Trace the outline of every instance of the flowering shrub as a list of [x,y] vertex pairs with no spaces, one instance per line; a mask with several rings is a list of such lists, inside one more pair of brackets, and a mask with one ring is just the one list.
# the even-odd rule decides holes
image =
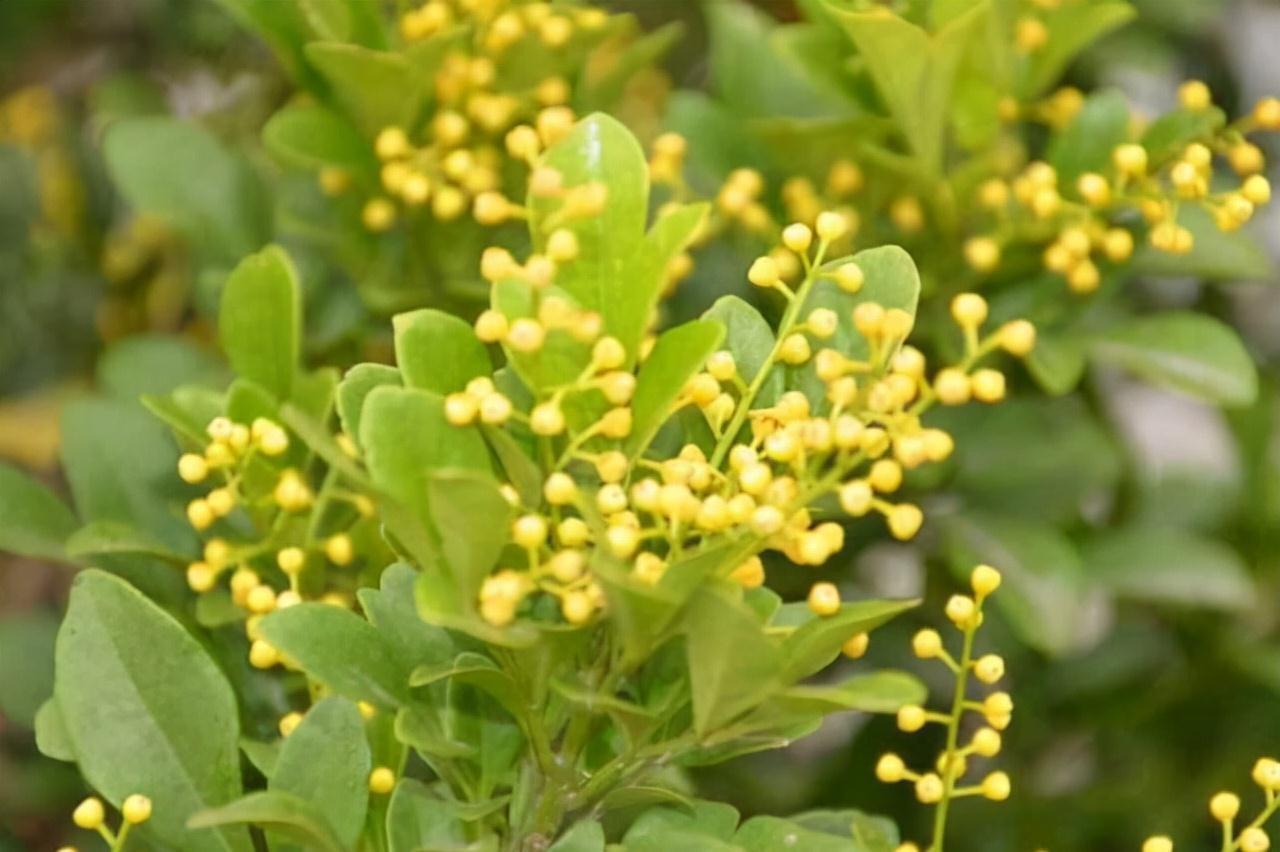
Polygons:
[[[104,137],[106,163],[140,218],[102,256],[122,280],[191,255],[227,363],[168,363],[181,346],[105,359],[101,394],[68,406],[61,448],[74,511],[32,480],[0,468],[0,546],[80,566],[57,642],[55,683],[33,722],[41,753],[73,764],[94,791],[71,816],[112,848],[398,850],[808,849],[939,852],[974,832],[960,799],[1005,802],[1023,781],[1004,752],[1017,694],[1004,677],[1024,660],[1031,705],[1047,700],[1035,672],[1104,640],[1091,617],[1122,600],[1231,607],[1257,590],[1194,530],[1140,549],[1152,527],[1085,516],[1085,497],[1118,487],[1120,464],[1082,383],[1089,363],[1106,382],[1122,370],[1223,405],[1251,402],[1258,376],[1235,330],[1201,310],[1162,311],[1126,282],[1143,270],[1246,277],[1265,264],[1241,230],[1270,198],[1255,131],[1280,129],[1280,101],[1265,100],[1231,124],[1199,81],[1182,85],[1177,110],[1146,124],[1117,93],[1051,89],[1075,52],[1129,15],[1117,2],[955,3],[916,4],[804,3],[810,22],[776,26],[734,2],[711,6],[715,97],[680,93],[647,153],[627,126],[603,113],[670,43],[673,29],[636,39],[630,19],[581,4],[435,0],[395,11],[357,2],[222,1],[266,41],[291,79],[289,101],[266,122],[261,141],[285,169],[271,181],[206,133],[164,117],[118,121]],[[856,734],[881,783],[905,783],[924,815],[896,820],[850,807],[767,817],[698,796],[695,770],[786,747],[847,711],[888,716],[915,741],[892,746],[871,727]],[[910,611],[951,584],[941,578],[883,597],[849,581],[846,555],[878,545],[914,563],[944,562],[970,587],[942,608],[958,646]],[[1211,799],[1224,850],[1266,850],[1280,764],[1264,757],[1252,774],[1266,800],[1247,825],[1234,793]],[[324,334],[335,276],[392,321],[335,351]],[[1203,559],[1226,592],[1187,585],[1186,553]],[[919,672],[901,670],[891,640],[912,631]],[[217,177],[209,194],[182,174],[199,160]],[[1110,575],[1087,578],[1073,535]]]

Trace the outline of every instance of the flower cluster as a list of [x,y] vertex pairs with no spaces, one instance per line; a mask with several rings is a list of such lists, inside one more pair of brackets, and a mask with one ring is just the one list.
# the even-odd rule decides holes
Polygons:
[[[574,75],[586,61],[587,52],[596,47],[610,34],[610,18],[602,9],[553,6],[544,2],[476,2],[433,0],[401,14],[398,29],[405,51],[410,53],[429,42],[447,50],[431,81],[432,111],[416,126],[387,126],[371,142],[379,164],[377,186],[356,186],[353,173],[336,165],[323,168],[318,177],[323,192],[336,197],[354,189],[362,197],[361,218],[368,231],[383,232],[393,228],[399,219],[426,214],[440,223],[456,220],[470,212],[480,225],[498,225],[520,212],[504,193],[523,185],[509,180],[513,164],[531,165],[541,148],[555,143],[572,127],[576,117],[569,105]],[[532,57],[541,57],[541,78],[526,81]],[[459,24],[470,28],[466,38],[456,38]]]
[[[1062,178],[1057,168],[1043,160],[1028,161],[1025,155],[993,157],[985,176],[948,188],[926,205],[916,194],[884,194],[857,161],[842,158],[831,165],[821,185],[807,177],[792,177],[781,184],[781,205],[788,218],[813,225],[822,209],[839,209],[852,236],[864,221],[876,225],[870,239],[909,240],[925,232],[941,237],[953,253],[947,260],[966,264],[978,280],[1000,271],[1004,257],[1038,250],[1044,269],[1061,276],[1073,292],[1084,294],[1098,289],[1105,265],[1128,262],[1143,237],[1156,250],[1182,255],[1194,248],[1193,232],[1180,222],[1179,211],[1188,204],[1204,208],[1221,231],[1233,231],[1244,225],[1271,196],[1262,149],[1246,138],[1250,132],[1280,130],[1280,99],[1262,99],[1250,114],[1224,127],[1205,84],[1190,80],[1179,89],[1181,111],[1162,120],[1185,120],[1192,128],[1180,134],[1188,141],[1170,152],[1150,142],[1126,141],[1112,148],[1107,168]],[[768,209],[764,178],[752,169],[738,169],[728,176],[715,201],[723,219],[769,239],[779,228]],[[1007,98],[999,105],[1000,119],[1011,133],[1020,121],[1043,122],[1059,132],[1071,124],[1085,103],[1080,91],[1066,87],[1031,105]],[[1018,22],[1018,43],[1028,51],[1039,49],[1044,24],[1034,17]],[[1218,159],[1227,165],[1234,179],[1214,171]]]
[[[305,472],[295,465],[289,434],[280,423],[259,417],[247,425],[219,415],[207,427],[208,442],[201,451],[181,455],[177,474],[189,485],[216,483],[215,487],[187,504],[187,518],[196,531],[212,534],[204,540],[202,558],[188,565],[186,576],[190,588],[201,595],[218,589],[225,574],[232,603],[247,612],[246,629],[252,641],[249,658],[254,667],[269,668],[280,663],[275,649],[256,635],[256,624],[264,614],[313,598],[344,607],[350,605],[355,578],[343,579],[325,566],[343,569],[352,566],[357,557],[353,534],[358,523],[374,515],[375,505],[371,498],[344,484],[336,471],[329,470],[318,492]],[[343,452],[354,454],[354,445],[344,436],[338,436]],[[216,534],[225,530],[233,539]]]
[[[132,827],[147,822],[152,814],[152,803],[150,798],[141,794],[133,794],[125,798],[121,806],[122,821],[117,831],[113,831],[107,827],[104,803],[97,797],[86,798],[75,808],[72,818],[75,825],[84,830],[97,832],[108,845],[111,852],[118,852],[126,847],[127,838]],[[57,852],[76,852],[75,847],[63,847]]]
[[[911,539],[921,527],[924,513],[913,502],[892,502],[908,470],[947,458],[954,447],[950,434],[920,422],[929,405],[1000,401],[1005,394],[1004,374],[976,363],[996,349],[1023,356],[1034,346],[1035,330],[1026,321],[1009,322],[983,338],[979,333],[988,309],[980,295],[962,294],[952,310],[965,339],[964,359],[928,377],[924,354],[904,343],[913,323],[908,311],[865,300],[843,317],[830,307],[810,307],[812,289],[820,282],[850,296],[861,292],[866,274],[854,259],[826,263],[833,244],[847,236],[848,222],[837,212],[823,212],[812,229],[800,222],[784,228],[780,249],[755,261],[747,275],[754,285],[778,293],[787,304],[775,342],[761,366],[744,372],[731,350],[716,351],[706,358],[661,419],[689,407],[711,438],[706,445],[686,441],[666,458],[643,458],[625,450],[634,425],[635,369],[621,340],[602,333],[599,314],[579,310],[554,287],[557,274],[575,261],[569,238],[562,253],[554,251],[559,229],[550,235],[547,255],[533,254],[522,266],[501,249],[485,253],[484,274],[498,287],[516,278],[530,295],[527,316],[494,307],[477,318],[475,332],[483,342],[500,342],[522,359],[565,358],[565,351],[586,351],[585,368],[573,380],[545,390],[523,411],[488,378],[479,378],[445,400],[447,418],[458,428],[478,422],[531,435],[542,447],[544,481],[539,501],[525,502],[513,487],[506,491],[519,512],[510,531],[515,556],[487,579],[479,593],[479,611],[492,625],[509,625],[542,594],[554,598],[569,624],[589,623],[606,603],[591,567],[601,558],[618,561],[641,583],[657,584],[671,565],[689,554],[720,545],[736,547],[742,556],[730,577],[749,588],[763,583],[762,549],[777,550],[799,565],[821,565],[844,546],[844,528],[836,519],[819,519],[813,503],[832,493],[847,517],[882,514],[895,538]],[[817,584],[809,598],[811,609],[824,616],[839,610],[839,596],[832,584]],[[866,352],[843,351],[829,344],[843,325],[865,342]],[[771,376],[811,376],[813,390],[766,388]],[[802,274],[794,289],[786,283],[778,258],[785,255]]]
[[[1271,847],[1271,839],[1263,827],[1280,807],[1280,761],[1270,758],[1259,758],[1252,769],[1251,778],[1264,794],[1264,805],[1253,819],[1243,826],[1238,826],[1236,822],[1241,810],[1241,800],[1237,794],[1227,791],[1218,792],[1209,800],[1209,811],[1213,819],[1221,823],[1222,835],[1221,852],[1267,852]],[[1160,835],[1150,837],[1143,843],[1142,852],[1173,852],[1174,844],[1168,836]]]
[[[936,659],[943,663],[955,676],[955,690],[948,712],[932,711],[916,704],[901,707],[897,718],[899,729],[912,734],[930,724],[942,725],[946,731],[945,745],[932,771],[912,772],[898,755],[889,752],[880,758],[875,775],[884,783],[912,782],[919,802],[936,807],[931,849],[942,849],[950,802],[964,796],[980,796],[996,802],[1006,800],[1011,792],[1010,778],[1002,771],[989,772],[976,784],[962,785],[971,757],[991,758],[999,754],[1002,746],[1002,733],[1011,723],[1013,704],[1008,692],[994,691],[981,700],[970,699],[968,688],[970,675],[985,685],[996,685],[1006,673],[1003,659],[996,654],[974,655],[975,637],[983,621],[983,604],[1001,586],[1001,573],[988,565],[978,565],[969,578],[973,595],[952,595],[945,608],[945,614],[962,636],[961,649],[958,659],[947,652],[941,635],[933,629],[920,630],[913,639],[913,650],[920,659]],[[960,745],[963,721],[971,712],[986,722],[971,733],[968,745]],[[897,852],[919,852],[915,843],[904,843]]]

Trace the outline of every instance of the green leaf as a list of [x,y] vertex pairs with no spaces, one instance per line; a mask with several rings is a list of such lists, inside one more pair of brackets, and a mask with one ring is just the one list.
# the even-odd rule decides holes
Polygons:
[[440,539],[444,567],[459,597],[459,602],[466,612],[474,606],[481,585],[495,564],[508,538],[507,531],[513,510],[501,493],[491,476],[463,470],[445,470],[432,473],[427,479],[426,491],[431,523]]
[[801,710],[816,711],[824,714],[843,711],[858,711],[870,713],[895,713],[904,705],[921,704],[927,699],[928,691],[922,682],[910,673],[891,670],[882,670],[856,675],[838,684],[809,685],[792,687],[780,695],[780,702],[793,712]]
[[854,42],[890,113],[898,124],[898,131],[928,176],[937,175],[942,165],[943,139],[952,99],[953,85],[961,59],[989,10],[988,3],[978,3],[932,34],[887,10],[856,12],[830,7],[833,15]]
[[467,839],[465,825],[458,816],[454,804],[437,797],[421,782],[407,777],[400,780],[390,799],[386,819],[388,852],[417,852],[424,849],[455,849],[464,847]]
[[220,340],[236,373],[260,385],[282,401],[289,397],[298,368],[301,342],[301,301],[296,273],[288,255],[279,247],[272,246],[242,261],[227,280],[222,296],[219,318]]
[[1133,269],[1142,274],[1173,277],[1192,276],[1216,282],[1227,282],[1271,280],[1274,272],[1270,257],[1249,230],[1224,231],[1215,223],[1211,214],[1199,205],[1184,204],[1179,207],[1177,218],[1179,224],[1188,229],[1193,236],[1193,247],[1189,253],[1176,255],[1156,249],[1147,243],[1138,248],[1132,262]]
[[56,760],[67,762],[75,762],[76,758],[73,746],[59,707],[55,698],[50,697],[40,705],[34,718],[34,728],[36,744],[41,754]]
[[660,336],[648,358],[641,366],[632,403],[633,425],[625,445],[627,453],[634,459],[644,452],[661,426],[673,413],[676,399],[690,378],[701,369],[708,357],[719,348],[725,333],[724,326],[713,320],[696,320],[671,329]]
[[666,279],[669,262],[686,249],[706,222],[710,205],[703,203],[678,206],[664,213],[654,224],[637,248],[634,256],[626,266],[628,278],[613,294],[610,307],[617,319],[610,329],[624,345],[628,353],[636,353],[658,303]]
[[266,41],[295,81],[310,82],[310,71],[302,54],[303,45],[310,39],[309,28],[300,7],[294,4],[279,3],[275,0],[214,0],[243,26],[255,32]]
[[246,162],[201,128],[167,117],[125,118],[110,126],[103,141],[103,155],[114,184],[137,211],[158,217],[185,234],[199,250],[227,263],[258,249],[269,237],[269,220],[261,188]]
[[364,588],[357,593],[365,615],[394,649],[399,660],[406,669],[425,664],[442,664],[456,657],[455,643],[445,630],[425,622],[418,614],[414,600],[414,590],[420,574],[406,563],[396,563],[383,570],[379,589]]
[[[344,852],[344,847],[325,823],[324,816],[314,804],[295,795],[278,791],[262,791],[250,794],[222,807],[207,809],[191,817],[187,825],[192,829],[253,825],[268,828],[273,832],[318,852]],[[198,832],[191,836],[201,836]]]
[[782,644],[782,651],[785,662],[781,676],[784,683],[795,682],[819,671],[836,659],[844,642],[855,635],[873,630],[900,614],[918,605],[918,600],[864,600],[843,604],[839,612],[828,617],[817,617],[804,605],[803,614],[808,617],[786,636]]
[[514,716],[521,719],[527,710],[521,697],[520,691],[514,680],[486,656],[473,652],[462,652],[452,662],[442,665],[419,666],[410,673],[410,686],[419,687],[446,681],[469,684],[487,693]]
[[66,541],[66,555],[77,558],[90,557],[105,554],[145,554],[185,566],[192,558],[170,548],[165,544],[125,524],[107,520],[91,522],[77,530]]
[[8,464],[0,463],[0,550],[36,558],[60,560],[64,558],[64,545],[67,538],[79,525],[71,510],[47,488]]
[[1049,39],[1045,45],[1030,56],[1030,65],[1025,75],[1022,95],[1026,97],[1037,96],[1056,83],[1071,61],[1084,49],[1107,33],[1125,24],[1136,16],[1136,11],[1129,3],[1122,0],[1103,0],[1099,2],[1062,4],[1056,8],[1045,11],[1042,18],[1049,33]]
[[[738,296],[722,296],[703,314],[703,318],[719,321],[726,329],[723,347],[733,355],[739,375],[750,384],[758,375],[773,351],[776,341],[772,327],[756,309]],[[756,407],[766,407],[772,405],[784,390],[785,374],[783,367],[775,366],[756,395]]]
[[732,601],[723,593],[708,587],[699,591],[692,600],[687,613],[686,649],[692,695],[694,727],[699,737],[703,737],[759,704],[779,687],[785,661],[778,647],[766,637],[763,628],[752,611],[739,602]]
[[1132,319],[1128,324],[1111,330],[1091,342],[1090,355],[1095,362],[1125,369],[1154,384],[1187,393],[1209,402],[1234,406],[1251,404],[1257,395],[1257,376],[1254,364],[1237,333],[1222,322],[1200,313],[1176,311]]
[[1064,335],[1038,334],[1034,350],[1024,359],[1027,370],[1042,390],[1053,396],[1059,396],[1074,390],[1083,375],[1087,363],[1083,347],[1077,339]]
[[348,610],[320,603],[304,603],[271,613],[262,622],[260,628],[265,639],[297,663],[301,669],[339,694],[354,700],[366,700],[385,708],[398,706],[409,701],[408,670],[400,664],[393,649],[373,625]]
[[[584,309],[600,312],[607,334],[629,334],[647,318],[634,316],[636,305],[624,294],[638,250],[644,240],[649,191],[647,162],[643,151],[630,131],[616,120],[603,114],[594,114],[580,121],[568,136],[546,151],[541,162],[561,172],[566,188],[598,182],[607,188],[605,208],[600,215],[576,218],[562,223],[578,237],[579,255],[559,268],[555,283]],[[549,234],[548,219],[561,209],[561,201],[531,196],[528,201],[531,233],[536,251],[543,251]],[[634,348],[627,352],[634,359]]]
[[1128,103],[1122,92],[1105,90],[1090,95],[1070,125],[1051,140],[1047,154],[1047,161],[1057,170],[1059,186],[1074,187],[1079,176],[1086,172],[1105,172],[1110,168],[1112,149],[1128,140],[1130,116]]
[[247,850],[252,847],[244,831],[230,829],[214,833],[189,832],[183,824],[197,810],[230,802],[240,795],[239,728],[236,698],[225,677],[199,644],[174,619],[120,579],[95,569],[80,573],[73,584],[67,615],[57,640],[55,698],[79,767],[89,784],[117,806],[136,792],[149,796],[156,806],[148,827],[167,843],[186,850]]
[[1235,611],[1251,608],[1258,599],[1258,591],[1243,561],[1231,548],[1220,542],[1177,529],[1156,527],[1129,527],[1105,532],[1087,541],[1082,551],[1082,560],[1091,579],[1118,596],[1139,601]]
[[649,809],[639,816],[626,832],[623,845],[627,852],[714,852],[721,850],[732,850],[738,848],[728,844],[738,826],[739,812],[730,805],[718,802],[693,800],[688,808],[661,807]]
[[861,852],[861,846],[853,841],[852,837],[840,837],[808,829],[788,820],[771,816],[755,816],[743,823],[734,836],[733,841],[746,852],[768,852],[788,848],[800,848],[814,852]]
[[77,512],[86,521],[113,521],[136,529],[182,553],[194,548],[195,536],[181,513],[186,488],[176,474],[177,450],[166,428],[136,404],[97,398],[85,398],[66,405],[61,418],[62,461]]
[[378,165],[369,142],[346,120],[328,108],[314,103],[293,103],[276,112],[268,121],[263,130],[263,141],[268,151],[285,164],[298,168],[316,170],[326,166],[338,167],[357,174],[374,176]]
[[284,741],[270,779],[269,790],[295,795],[315,808],[343,848],[355,848],[364,822],[369,799],[368,778],[371,771],[371,758],[362,718],[355,704],[347,699],[333,696],[323,699],[309,709],[300,724]]
[[129,337],[111,344],[97,364],[97,380],[102,391],[110,395],[131,401],[143,396],[168,394],[185,385],[225,385],[225,368],[213,354],[184,338],[155,334],[143,334]]
[[492,374],[492,366],[487,352],[470,325],[457,317],[431,308],[396,315],[393,320],[397,364],[405,385],[434,392],[441,395],[462,391],[471,379]]
[[55,640],[58,629],[58,621],[51,611],[40,609],[7,613],[0,620],[0,682],[5,686],[0,692],[0,712],[8,722],[24,727],[33,727],[38,713],[53,693]]
[[1180,109],[1164,114],[1148,127],[1141,138],[1141,143],[1147,150],[1149,159],[1155,166],[1181,155],[1186,146],[1196,141],[1206,141],[1226,124],[1226,114],[1215,106],[1200,110]]
[[1069,540],[1053,527],[1033,522],[971,512],[951,519],[947,524],[948,544],[951,566],[956,577],[966,582],[974,566],[981,563],[990,564],[1002,572],[1004,583],[993,601],[1015,632],[1029,645],[1050,654],[1057,655],[1080,649],[1093,640],[1088,617],[1097,601],[1085,584],[1080,558]]
[[791,816],[791,821],[806,828],[831,834],[843,835],[848,832],[858,844],[858,852],[891,852],[898,847],[900,838],[897,826],[888,818],[869,814],[856,810],[814,810]]
[[589,819],[584,819],[577,822],[561,835],[557,841],[548,848],[548,852],[605,852],[605,836],[603,828],[599,822]]
[[389,126],[409,127],[425,94],[425,90],[413,65],[401,54],[377,51],[351,44],[331,42],[314,42],[305,46],[305,55],[317,71],[332,87],[336,99],[368,137]]
[[399,387],[403,385],[401,374],[396,368],[381,364],[363,363],[354,366],[348,370],[338,385],[336,403],[343,430],[356,441],[361,437],[360,420],[365,400],[369,393],[380,386]]
[[712,80],[719,95],[739,116],[758,117],[778,116],[810,118],[847,114],[852,108],[852,100],[826,77],[814,73],[814,66],[806,63],[804,54],[789,48],[787,36],[794,28],[780,26],[765,14],[744,3],[715,3],[705,7],[711,39],[709,60]]

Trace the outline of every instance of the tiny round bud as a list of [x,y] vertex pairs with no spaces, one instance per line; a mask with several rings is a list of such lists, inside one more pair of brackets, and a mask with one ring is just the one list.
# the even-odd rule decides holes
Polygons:
[[859,659],[864,656],[869,646],[869,634],[866,632],[861,632],[852,636],[843,643],[841,647],[841,652],[847,657],[851,659]]
[[903,541],[911,539],[919,530],[923,522],[923,514],[919,507],[912,504],[898,504],[890,509],[887,520],[891,534],[896,538]]
[[966,241],[964,248],[965,259],[971,267],[980,272],[988,272],[996,268],[1001,258],[1000,244],[990,237],[975,237]]
[[730,575],[730,579],[747,589],[756,588],[764,584],[765,576],[765,570],[762,561],[759,556],[751,556],[732,571]]
[[764,256],[756,259],[748,270],[747,278],[753,285],[764,288],[772,288],[777,286],[781,279],[780,272],[776,261],[772,257]]
[[199,455],[189,453],[181,456],[178,463],[178,472],[181,479],[190,484],[195,484],[201,482],[208,476],[209,466],[205,459]]
[[782,234],[782,243],[788,249],[797,254],[806,254],[812,243],[813,233],[810,228],[802,223],[794,223],[784,228]]
[[87,830],[96,830],[102,825],[105,817],[105,811],[102,801],[96,797],[90,797],[83,800],[75,809],[72,816],[73,822],[77,827]]
[[971,574],[970,581],[975,594],[979,599],[984,598],[995,592],[1000,586],[1002,579],[1000,572],[991,566],[985,564],[976,566]]
[[517,518],[512,524],[512,539],[518,545],[527,549],[539,548],[546,540],[548,530],[545,519],[538,515],[528,514]]
[[1142,852],[1173,852],[1174,848],[1172,840],[1166,836],[1152,836],[1145,840],[1142,847]]
[[371,792],[378,795],[384,795],[390,793],[394,787],[396,782],[396,777],[394,771],[388,767],[382,766],[374,769],[370,774],[368,781],[368,787]]
[[989,727],[984,727],[975,732],[971,744],[974,752],[980,756],[989,758],[998,754],[1002,746],[1002,739],[1000,733]]
[[1244,829],[1237,838],[1238,848],[1243,852],[1266,852],[1270,847],[1269,837],[1263,829],[1251,826]]
[[980,325],[987,319],[988,309],[986,301],[982,296],[972,293],[963,293],[954,297],[950,307],[952,316],[959,325],[966,328],[975,328]]
[[510,325],[505,315],[498,311],[491,309],[483,311],[477,318],[474,327],[477,338],[486,343],[495,343],[501,341],[508,334]]
[[830,211],[824,211],[818,215],[815,224],[816,231],[819,238],[824,241],[831,242],[839,239],[845,235],[849,229],[848,221],[842,214]]
[[912,641],[913,652],[921,659],[929,659],[939,656],[943,646],[940,634],[935,630],[926,628],[917,632]]
[[901,706],[897,714],[897,724],[900,730],[909,733],[919,731],[926,724],[926,712],[922,706],[911,704]]
[[865,276],[861,268],[855,262],[847,262],[838,267],[835,271],[835,280],[840,289],[851,294],[860,291],[865,281]]
[[958,627],[965,629],[973,624],[977,611],[974,600],[966,595],[953,595],[948,601],[945,608],[946,616]]
[[324,552],[329,561],[338,566],[347,566],[354,560],[354,549],[351,537],[345,533],[339,533],[328,538],[324,544]]
[[1026,357],[1034,348],[1036,340],[1036,330],[1033,324],[1026,320],[1012,320],[1002,325],[998,332],[1000,345],[1009,354],[1019,357]]
[[981,681],[989,685],[997,682],[1003,677],[1005,670],[1003,658],[995,654],[987,654],[975,661],[973,667],[975,676]]
[[915,784],[915,793],[918,800],[924,804],[932,804],[941,800],[944,789],[942,779],[936,773],[929,773],[920,777]]
[[996,771],[986,776],[981,783],[981,792],[984,797],[993,801],[1002,801],[1007,800],[1011,792],[1011,785],[1007,773]]
[[276,560],[279,568],[287,575],[297,575],[305,565],[305,553],[301,548],[292,546],[281,549],[277,554]]
[[1127,143],[1118,146],[1114,149],[1112,155],[1113,163],[1119,172],[1125,175],[1134,176],[1141,176],[1147,169],[1148,158],[1146,150],[1142,145],[1134,143]]
[[1240,810],[1240,800],[1238,796],[1230,792],[1223,791],[1216,794],[1210,799],[1209,810],[1214,819],[1225,822],[1234,819]]
[[1200,80],[1189,80],[1184,82],[1179,86],[1177,94],[1179,103],[1185,109],[1198,111],[1206,109],[1212,105],[1212,97],[1208,86]]
[[810,590],[807,600],[808,608],[818,616],[829,616],[839,612],[841,603],[839,591],[834,584],[827,582],[820,582],[813,585]]
[[980,369],[973,374],[971,381],[973,396],[982,403],[997,403],[1005,397],[1005,377],[1001,372],[991,369]]

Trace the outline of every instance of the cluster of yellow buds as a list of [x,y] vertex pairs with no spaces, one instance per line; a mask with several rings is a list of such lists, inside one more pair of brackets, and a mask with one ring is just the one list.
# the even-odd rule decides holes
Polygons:
[[[356,519],[371,517],[376,509],[371,498],[329,482],[319,498],[305,475],[295,467],[281,467],[290,448],[289,434],[281,424],[263,417],[245,425],[221,416],[210,421],[206,431],[210,440],[201,453],[185,453],[178,460],[178,474],[186,483],[196,485],[216,477],[218,486],[187,504],[187,518],[198,532],[213,531],[215,525],[241,506],[260,533],[257,539],[235,544],[216,534],[204,540],[202,558],[188,565],[186,575],[190,588],[201,595],[214,590],[223,574],[231,573],[228,585],[232,602],[247,612],[246,630],[251,641],[249,660],[256,667],[266,669],[281,662],[274,648],[258,636],[257,625],[263,615],[303,601],[302,578],[314,553],[335,567],[347,567],[356,560],[355,546],[349,530],[342,530],[321,538],[313,535],[308,522],[305,540],[297,537],[297,526],[282,523],[288,518],[311,512],[310,520],[336,501],[348,503]],[[317,599],[337,605],[349,606],[349,597],[321,582]],[[260,574],[262,570],[278,571],[288,585],[282,592]],[[347,454],[355,456],[355,444],[343,434],[337,440]],[[259,492],[246,493],[250,480]],[[267,459],[273,464],[257,465]]]
[[[1004,374],[975,364],[996,349],[1023,356],[1034,346],[1035,329],[1025,321],[1011,321],[985,337],[979,334],[988,310],[983,298],[969,293],[957,298],[952,310],[965,339],[964,360],[927,378],[924,354],[904,343],[914,321],[908,312],[863,300],[844,317],[827,307],[804,309],[818,281],[852,295],[863,289],[865,273],[855,260],[824,264],[831,246],[848,234],[848,221],[837,211],[818,214],[814,230],[799,222],[783,228],[781,250],[755,260],[747,276],[755,286],[778,291],[789,303],[767,364],[752,375],[742,375],[731,350],[713,352],[675,398],[672,412],[687,405],[700,411],[716,443],[712,450],[689,442],[667,459],[630,459],[620,444],[631,434],[636,379],[621,341],[599,333],[599,318],[545,292],[558,265],[547,264],[548,277],[531,275],[506,254],[486,253],[487,265],[530,282],[536,317],[511,320],[495,308],[477,318],[474,331],[483,342],[502,342],[519,354],[535,356],[559,334],[591,347],[588,363],[577,379],[548,390],[524,413],[483,376],[446,399],[446,417],[454,426],[515,424],[547,442],[549,461],[539,502],[525,505],[512,487],[506,493],[520,512],[509,533],[525,564],[502,566],[483,583],[478,602],[481,617],[498,626],[512,623],[525,599],[540,592],[557,598],[562,616],[571,624],[587,623],[599,613],[606,600],[590,569],[593,547],[626,564],[639,582],[658,584],[670,564],[694,548],[725,541],[742,544],[743,559],[729,575],[747,588],[764,582],[761,550],[774,549],[801,565],[821,565],[844,546],[844,527],[835,520],[815,520],[809,507],[822,496],[834,493],[847,516],[882,513],[893,536],[909,540],[920,530],[924,514],[916,504],[888,500],[903,484],[905,471],[948,458],[954,445],[949,433],[922,425],[921,415],[932,403],[998,402],[1005,394]],[[774,366],[813,372],[826,391],[819,400],[793,389],[764,402],[759,393]],[[860,359],[826,345],[843,324],[867,341],[867,355]],[[835,585],[815,584],[808,603],[819,616],[837,612],[841,603]],[[784,281],[776,257],[785,252],[805,276],[794,290]],[[592,412],[585,423],[565,415],[572,396],[573,410]]]
[[[862,169],[850,159],[837,160],[830,168],[821,191],[808,177],[791,177],[781,186],[781,198],[787,221],[816,229],[818,218],[824,213],[837,213],[844,222],[843,233],[833,244],[842,253],[849,248],[861,225],[861,217],[850,201],[862,190],[865,180]],[[741,168],[730,173],[716,198],[716,209],[725,222],[736,223],[749,231],[775,241],[781,239],[781,228],[762,201],[765,185],[763,176],[755,169]],[[774,252],[775,261],[779,263],[784,278],[792,279],[802,272],[793,253]]]
[[[968,689],[970,675],[985,685],[996,685],[1005,675],[1004,659],[994,653],[974,657],[975,637],[983,622],[983,604],[999,588],[1002,578],[997,569],[981,564],[970,573],[972,595],[956,594],[946,603],[945,615],[963,637],[958,659],[947,651],[940,633],[932,629],[921,629],[912,640],[913,652],[921,659],[939,659],[953,674],[957,683],[949,712],[930,711],[919,705],[906,705],[899,710],[897,720],[900,729],[911,734],[933,723],[946,728],[945,744],[932,771],[912,772],[898,755],[889,752],[881,757],[875,769],[878,779],[885,783],[912,782],[918,801],[935,806],[934,837],[928,849],[942,848],[950,802],[959,797],[980,796],[993,801],[1005,801],[1012,791],[1008,775],[1000,770],[988,773],[977,784],[961,785],[971,757],[992,758],[999,754],[1002,746],[1002,733],[1011,723],[1013,704],[1008,692],[994,691],[981,700],[970,699]],[[960,745],[961,727],[967,713],[979,715],[985,723],[972,732],[967,745]],[[899,845],[898,852],[919,852],[915,843]]]
[[[98,797],[90,797],[83,800],[75,809],[72,816],[73,823],[80,829],[97,832],[108,845],[111,852],[117,852],[124,849],[131,827],[147,822],[152,814],[152,800],[143,794],[133,794],[125,798],[121,806],[122,821],[117,831],[112,831],[106,824],[106,813],[104,803]],[[76,852],[75,847],[63,847],[57,852]]]
[[[1222,790],[1211,797],[1208,807],[1211,817],[1222,825],[1222,852],[1267,852],[1271,847],[1271,840],[1264,827],[1280,807],[1280,761],[1264,757],[1256,761],[1251,773],[1251,779],[1264,793],[1264,805],[1255,817],[1243,826],[1238,826],[1236,822],[1241,810],[1241,800],[1237,794]],[[1142,847],[1143,852],[1174,852],[1174,843],[1168,836],[1158,835],[1147,838]]]
[[[560,140],[576,120],[568,104],[572,83],[561,74],[551,73],[526,90],[509,90],[507,62],[528,69],[526,42],[558,54],[592,46],[603,37],[609,16],[599,9],[554,6],[544,2],[453,2],[432,0],[401,15],[399,31],[407,48],[433,37],[448,38],[456,25],[465,24],[472,30],[467,40],[454,40],[433,79],[433,111],[416,127],[386,126],[372,144],[380,164],[379,187],[363,201],[362,221],[373,233],[391,229],[402,215],[422,210],[438,221],[453,221],[471,211],[476,221],[485,226],[498,225],[521,212],[504,194],[504,178],[513,162],[530,164],[542,148]],[[323,190],[330,195],[344,194],[352,185],[351,174],[331,166],[318,175]]]

